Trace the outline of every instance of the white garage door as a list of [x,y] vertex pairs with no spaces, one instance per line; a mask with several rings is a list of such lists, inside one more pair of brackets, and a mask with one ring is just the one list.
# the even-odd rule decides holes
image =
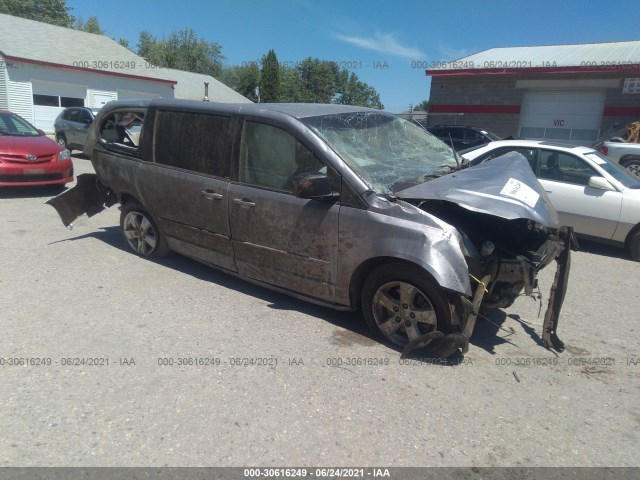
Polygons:
[[520,137],[527,139],[541,139],[573,144],[590,146],[597,140],[604,107],[605,90],[597,91],[530,91],[525,93],[522,104],[520,119]]
[[83,105],[86,94],[86,86],[70,84],[39,81],[32,81],[34,125],[48,133],[54,132],[53,124],[56,117],[66,106],[76,106]]
[[117,96],[116,92],[112,91],[108,91],[88,90],[88,107],[95,109],[99,109],[107,103],[113,100],[117,100]]

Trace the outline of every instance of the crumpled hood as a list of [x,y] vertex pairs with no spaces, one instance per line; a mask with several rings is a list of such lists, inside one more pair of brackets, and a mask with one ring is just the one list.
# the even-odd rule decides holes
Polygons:
[[538,181],[525,158],[519,153],[511,152],[476,166],[452,173],[406,189],[396,193],[396,197],[407,200],[446,200],[469,210],[488,214],[511,220],[522,218],[538,222],[548,227],[556,228],[560,225],[558,215],[543,187]]

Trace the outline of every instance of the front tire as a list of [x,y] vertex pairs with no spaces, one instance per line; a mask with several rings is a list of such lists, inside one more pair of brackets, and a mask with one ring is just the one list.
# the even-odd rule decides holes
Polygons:
[[165,257],[170,251],[170,250],[162,233],[150,214],[139,204],[134,202],[129,202],[122,207],[120,219],[122,237],[130,249],[139,256],[146,257]]
[[[404,347],[410,342],[425,334],[438,330],[444,333],[451,333],[451,313],[447,299],[441,287],[423,270],[414,265],[396,264],[386,264],[373,271],[364,283],[362,294],[362,307],[365,320],[371,330],[396,345]],[[427,346],[428,341],[420,346]]]
[[66,138],[64,134],[59,134],[56,138],[56,142],[62,147],[66,149],[71,153],[72,152],[71,148],[69,148]]

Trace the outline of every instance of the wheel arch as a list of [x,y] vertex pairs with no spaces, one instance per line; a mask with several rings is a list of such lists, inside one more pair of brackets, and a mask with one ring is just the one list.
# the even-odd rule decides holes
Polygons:
[[624,246],[624,247],[627,252],[630,252],[630,246],[631,240],[639,231],[640,233],[640,223],[639,223],[632,228],[627,235],[625,239]]
[[[361,297],[364,284],[368,276],[376,269],[383,265],[390,264],[398,264],[405,265],[417,268],[423,272],[437,285],[438,285],[449,295],[451,290],[438,281],[439,276],[436,271],[427,264],[421,264],[402,258],[387,256],[379,256],[370,258],[362,262],[352,273],[349,284],[349,297],[352,310],[359,310],[361,306]],[[455,295],[460,296],[459,291]]]
[[619,163],[623,166],[632,161],[640,161],[640,153],[636,154],[628,154],[621,157]]
[[135,196],[127,192],[118,192],[117,195],[119,201],[122,206],[123,206],[131,202],[134,202],[144,206]]

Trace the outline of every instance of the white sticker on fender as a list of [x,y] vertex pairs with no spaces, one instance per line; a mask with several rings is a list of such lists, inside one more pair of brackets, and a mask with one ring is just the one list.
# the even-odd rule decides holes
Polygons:
[[518,199],[531,207],[535,206],[540,196],[537,192],[527,185],[511,177],[500,192],[500,194]]

